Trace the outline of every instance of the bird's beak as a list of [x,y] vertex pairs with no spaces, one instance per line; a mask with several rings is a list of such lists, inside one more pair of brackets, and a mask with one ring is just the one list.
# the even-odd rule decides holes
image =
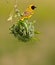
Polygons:
[[33,8],[38,8],[36,6]]

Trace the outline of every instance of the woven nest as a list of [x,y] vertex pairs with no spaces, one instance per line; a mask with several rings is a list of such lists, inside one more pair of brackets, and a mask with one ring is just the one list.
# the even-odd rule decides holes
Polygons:
[[11,29],[10,27],[11,32],[15,37],[24,41],[30,40],[34,35],[34,27],[33,23],[28,21],[28,20],[25,19],[24,21],[19,20],[17,24],[12,25]]

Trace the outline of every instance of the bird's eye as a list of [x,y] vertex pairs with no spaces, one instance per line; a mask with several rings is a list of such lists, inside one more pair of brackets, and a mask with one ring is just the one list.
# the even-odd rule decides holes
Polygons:
[[35,6],[31,6],[31,8],[33,11],[36,7]]

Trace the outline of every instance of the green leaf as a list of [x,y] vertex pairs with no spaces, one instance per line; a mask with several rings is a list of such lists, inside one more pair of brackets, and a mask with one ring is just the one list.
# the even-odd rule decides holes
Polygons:
[[33,32],[36,34],[40,34],[40,32],[38,31]]

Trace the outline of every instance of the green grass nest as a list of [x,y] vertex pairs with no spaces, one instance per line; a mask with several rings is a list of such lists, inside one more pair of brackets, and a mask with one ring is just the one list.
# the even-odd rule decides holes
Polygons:
[[27,41],[31,39],[32,37],[33,39],[34,33],[34,26],[33,22],[30,22],[26,19],[22,20],[24,21],[21,20],[17,21],[17,24],[13,24],[11,28],[10,27],[11,32],[15,37],[24,41]]

